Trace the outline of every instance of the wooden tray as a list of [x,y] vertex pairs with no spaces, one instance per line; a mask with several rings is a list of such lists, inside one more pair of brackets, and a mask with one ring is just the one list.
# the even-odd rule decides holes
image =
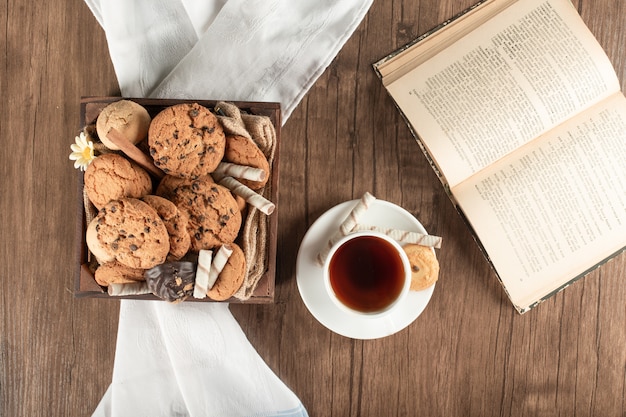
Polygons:
[[[78,269],[75,280],[74,297],[128,299],[161,300],[153,294],[125,296],[109,296],[105,289],[98,284],[88,266],[88,250],[85,239],[86,229],[86,218],[83,200],[84,173],[80,170],[77,193],[77,258]],[[251,297],[244,301],[233,297],[222,302],[235,303],[262,304],[274,302],[277,231],[278,224],[276,211],[268,217],[268,259],[264,274],[259,281]],[[278,207],[279,165],[279,153],[281,118],[280,103],[228,101],[236,105],[243,112],[269,117],[274,126],[276,133],[276,147],[274,159],[271,168],[271,190],[268,198]],[[101,110],[109,103],[123,99],[122,97],[82,97],[80,111],[80,119],[81,127],[94,123]],[[194,102],[211,109],[216,105],[217,100],[190,100],[123,98],[136,102],[145,107],[152,117],[165,108],[179,103]],[[207,298],[203,299],[197,299],[190,297],[184,302],[217,302]]]

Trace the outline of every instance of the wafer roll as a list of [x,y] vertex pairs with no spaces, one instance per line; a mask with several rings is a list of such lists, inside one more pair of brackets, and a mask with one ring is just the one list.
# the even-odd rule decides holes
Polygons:
[[212,288],[220,274],[224,268],[228,260],[233,252],[232,248],[226,245],[222,245],[217,252],[212,262],[208,277],[208,289]]
[[213,251],[203,249],[199,251],[197,265],[194,287],[193,297],[198,299],[202,299],[206,297],[209,286],[209,277],[212,261],[213,255]]
[[357,225],[361,216],[365,213],[370,206],[376,199],[373,195],[368,192],[366,192],[343,221],[335,235],[331,237],[324,248],[320,252],[317,258],[317,262],[319,265],[323,265],[333,245],[343,237],[350,233]]
[[260,210],[263,214],[270,215],[275,209],[275,205],[257,192],[242,184],[234,178],[229,176],[226,176],[219,180],[219,184],[224,186],[233,192],[246,200],[246,202]]
[[386,234],[393,239],[401,243],[407,243],[418,244],[422,246],[437,248],[441,248],[442,239],[441,237],[432,235],[424,234],[417,232],[413,232],[390,228],[382,228],[377,226],[358,224],[352,231],[375,231]]
[[250,166],[241,165],[227,162],[220,162],[217,168],[215,169],[214,174],[219,174],[252,181],[264,181],[266,174],[264,170]]
[[121,296],[136,295],[149,294],[151,293],[148,287],[146,282],[138,282],[136,283],[129,283],[121,284],[113,283],[108,285],[107,291],[110,296]]

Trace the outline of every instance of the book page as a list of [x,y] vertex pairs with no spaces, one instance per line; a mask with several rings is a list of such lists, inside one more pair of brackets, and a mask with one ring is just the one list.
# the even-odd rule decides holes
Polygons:
[[452,192],[484,247],[513,302],[517,305],[527,305],[557,289],[575,277],[626,246],[626,98],[620,93],[581,114],[580,118],[562,125],[533,142],[455,187]]
[[618,79],[608,58],[568,0],[523,0],[515,3],[441,52],[386,87],[451,187],[587,107],[620,89]]
[[378,73],[384,85],[387,86],[417,66],[443,50],[474,29],[491,18],[502,10],[518,0],[479,0],[474,5],[415,39],[399,50],[373,64],[374,68]]

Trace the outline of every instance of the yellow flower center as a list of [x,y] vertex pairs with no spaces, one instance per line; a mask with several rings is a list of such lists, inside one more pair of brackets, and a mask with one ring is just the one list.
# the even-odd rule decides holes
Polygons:
[[90,160],[92,158],[91,153],[91,148],[88,146],[83,149],[81,154],[82,158],[86,160]]

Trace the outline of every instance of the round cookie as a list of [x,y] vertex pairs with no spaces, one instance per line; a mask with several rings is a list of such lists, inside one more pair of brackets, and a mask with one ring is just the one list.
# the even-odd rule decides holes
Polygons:
[[186,213],[179,210],[174,203],[162,197],[155,195],[147,195],[141,199],[149,204],[153,208],[154,208],[159,216],[163,220],[169,235],[170,247],[170,251],[168,255],[168,260],[180,260],[189,250],[191,245],[191,241],[189,233],[187,229],[188,221],[188,217]]
[[202,249],[211,249],[221,245],[231,243],[236,239],[242,224],[242,218],[237,202],[229,190],[222,186],[217,184],[208,176],[195,179],[183,179],[166,175],[157,188],[157,194],[173,202],[179,209],[189,216],[188,229],[191,239],[191,251],[198,252]]
[[224,156],[225,161],[244,166],[248,166],[261,169],[265,172],[265,176],[263,180],[259,181],[255,181],[244,179],[237,179],[243,184],[254,190],[262,188],[268,181],[270,174],[270,167],[267,159],[258,146],[250,139],[243,136],[233,135],[226,136],[226,146]]
[[132,198],[119,199],[110,202],[101,209],[96,218],[97,222],[96,226],[97,238],[106,251],[112,254],[118,262],[128,267],[134,268],[147,269],[163,263],[170,249],[169,236],[165,225],[155,210],[146,203],[140,200]]
[[221,272],[212,288],[207,292],[207,296],[211,299],[217,301],[221,301],[226,300],[235,294],[244,282],[247,270],[245,256],[241,248],[236,244],[233,243],[228,245],[233,251],[226,264]]
[[146,138],[151,120],[151,118],[146,109],[137,103],[129,100],[121,100],[108,104],[101,112],[96,121],[96,130],[99,138],[106,147],[113,150],[119,150],[119,147],[111,142],[107,137],[108,132],[113,128],[118,131],[132,143],[136,144]]
[[240,211],[242,213],[242,217],[245,217],[244,214],[247,208],[247,204],[246,200],[242,197],[231,192],[236,201]]
[[126,197],[139,198],[152,192],[152,181],[147,171],[142,168],[137,164],[118,154],[112,153],[97,156],[87,168],[84,175],[84,189],[89,199],[97,209],[100,209],[110,201]]
[[97,225],[98,221],[95,217],[87,227],[85,240],[88,247],[91,252],[96,258],[99,264],[109,263],[114,261],[115,259],[114,255],[107,250],[107,248],[102,245],[98,239],[97,234]]
[[403,248],[407,255],[411,266],[412,276],[410,291],[420,291],[434,285],[438,278],[439,270],[439,264],[434,252],[431,248],[416,244],[406,244]]
[[95,272],[94,277],[97,283],[102,286],[108,286],[111,284],[119,284],[132,283],[144,280],[144,269],[132,268],[124,265],[116,261],[112,261],[103,264],[98,267]]
[[184,300],[193,294],[196,271],[196,267],[194,263],[186,261],[178,261],[176,262],[170,262],[156,266],[144,272],[144,276],[149,290],[158,297],[169,302],[176,303]]
[[223,158],[225,147],[225,137],[223,129],[217,117],[206,108],[196,103],[183,103],[166,108],[154,117],[148,132],[148,141],[150,152],[156,166],[168,174],[185,178],[196,178],[213,172]]
[[[156,195],[160,196],[168,200],[172,201],[172,197],[176,194],[174,192],[177,188],[182,187],[190,186],[194,180],[178,177],[170,175],[165,175],[161,180],[157,187],[156,191]],[[215,182],[212,176],[208,175],[200,178],[196,179],[197,180],[204,183],[213,183]]]

